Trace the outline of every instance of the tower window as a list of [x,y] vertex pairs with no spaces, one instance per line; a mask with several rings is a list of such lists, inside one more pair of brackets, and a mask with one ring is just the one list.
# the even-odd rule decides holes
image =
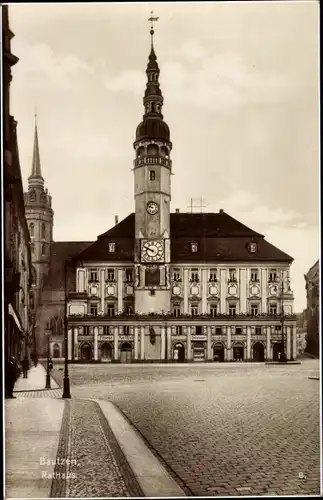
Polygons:
[[44,222],[41,226],[41,238],[44,239],[46,238],[46,230]]
[[46,245],[44,244],[42,244],[42,252],[41,250],[42,255],[45,255],[46,253]]
[[35,228],[34,223],[31,223],[29,227],[30,236],[33,237],[34,237],[34,230]]
[[154,170],[150,170],[149,173],[149,179],[150,181],[154,181],[155,179],[155,172]]
[[31,190],[29,194],[29,201],[31,202],[35,202],[36,200],[36,192],[35,190]]

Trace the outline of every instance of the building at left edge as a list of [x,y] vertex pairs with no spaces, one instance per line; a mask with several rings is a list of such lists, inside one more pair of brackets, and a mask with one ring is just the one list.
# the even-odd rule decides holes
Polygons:
[[10,111],[10,85],[12,78],[12,67],[20,60],[11,51],[11,41],[14,35],[11,31],[9,25],[9,19],[8,6],[2,6],[2,15],[3,45],[2,49],[3,69],[3,102],[4,146],[3,191],[4,195],[3,206],[3,217],[4,233],[3,244],[4,278],[3,282],[4,318],[4,360],[8,360],[11,355],[19,361],[34,349],[35,340],[33,334],[34,311],[31,257],[30,248],[30,237],[25,215],[23,188],[19,156],[17,133],[17,123]]

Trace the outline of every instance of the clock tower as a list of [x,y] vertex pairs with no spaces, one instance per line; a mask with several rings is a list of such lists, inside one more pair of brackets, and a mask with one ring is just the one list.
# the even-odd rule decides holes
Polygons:
[[135,300],[135,308],[137,313],[154,313],[169,312],[171,302],[170,279],[170,211],[171,189],[171,172],[172,166],[170,155],[172,147],[168,125],[164,122],[162,113],[163,99],[159,82],[159,76],[160,72],[153,44],[154,30],[151,26],[151,49],[146,71],[147,79],[145,94],[143,99],[144,109],[143,121],[139,124],[136,130],[134,170],[135,220],[135,269],[136,273]]

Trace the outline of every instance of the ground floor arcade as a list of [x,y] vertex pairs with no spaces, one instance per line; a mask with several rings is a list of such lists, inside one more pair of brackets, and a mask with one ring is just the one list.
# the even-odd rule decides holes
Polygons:
[[152,325],[115,325],[96,326],[92,324],[84,325],[69,325],[68,332],[68,357],[69,361],[129,362],[151,361],[170,362],[199,361],[205,362],[244,361],[253,361],[257,362],[278,360],[283,349],[282,339],[284,342],[284,349],[288,360],[296,359],[297,353],[297,341],[296,326],[287,324],[284,328],[284,336],[275,325],[250,326],[236,327],[227,325],[215,328],[214,326],[202,325],[198,333],[195,325],[181,325],[180,330],[178,325],[167,326],[158,324]]

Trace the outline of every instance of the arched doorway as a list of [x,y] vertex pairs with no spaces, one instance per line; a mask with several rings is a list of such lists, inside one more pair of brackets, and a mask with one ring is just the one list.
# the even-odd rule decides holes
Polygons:
[[193,360],[196,361],[205,361],[205,344],[202,342],[194,342],[193,345]]
[[85,344],[83,344],[81,348],[81,360],[86,361],[91,361],[92,357],[92,352],[91,345],[87,343]]
[[111,362],[112,358],[112,347],[110,343],[103,343],[101,346],[101,361],[106,362]]
[[279,361],[281,353],[283,350],[283,346],[282,342],[274,342],[273,345],[273,361]]
[[213,347],[213,361],[220,362],[224,362],[224,348],[223,344],[215,344]]
[[173,359],[179,362],[184,362],[185,360],[185,349],[183,344],[181,343],[177,343],[174,345],[173,354]]
[[58,344],[57,343],[53,345],[53,358],[59,358],[60,356],[60,348]]
[[253,361],[259,362],[263,362],[264,360],[264,347],[262,343],[260,342],[256,342],[253,347]]
[[235,344],[233,347],[233,360],[236,361],[243,361],[244,359],[244,348],[243,344]]
[[132,347],[130,343],[124,343],[121,345],[120,362],[123,363],[131,362],[132,358]]

